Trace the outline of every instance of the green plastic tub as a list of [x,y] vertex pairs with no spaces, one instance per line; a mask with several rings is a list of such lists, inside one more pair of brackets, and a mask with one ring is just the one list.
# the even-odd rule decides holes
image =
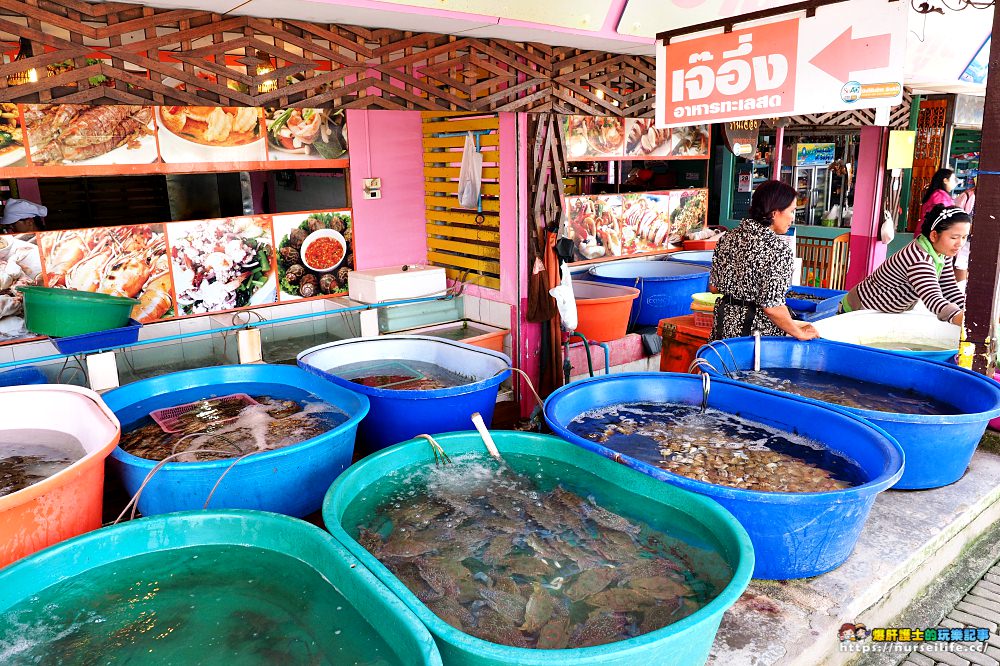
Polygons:
[[438,665],[443,662],[432,638],[413,614],[330,535],[303,521],[270,513],[238,510],[170,513],[100,529],[49,548],[0,570],[0,663],[75,663],[86,654],[117,663],[235,664],[366,663],[403,666]]
[[140,302],[136,299],[58,288],[34,286],[19,286],[18,290],[24,294],[25,327],[33,333],[55,337],[75,336],[128,326],[131,309]]
[[[377,506],[394,488],[380,480],[398,478],[397,484],[406,484],[406,474],[398,472],[415,464],[434,465],[433,453],[426,439],[413,439],[375,453],[347,469],[331,487],[326,496],[322,513],[327,529],[413,611],[434,636],[445,663],[451,666],[506,666],[513,664],[532,666],[588,665],[615,666],[636,666],[640,664],[670,664],[674,666],[702,665],[707,659],[724,612],[735,603],[748,584],[754,567],[754,553],[747,533],[732,516],[715,501],[663,483],[554,437],[530,433],[494,431],[493,436],[501,455],[523,454],[574,468],[573,480],[559,479],[573,491],[583,484],[585,494],[593,494],[603,504],[634,507],[633,519],[656,513],[661,520],[665,515],[713,545],[734,572],[729,584],[707,605],[675,623],[636,637],[599,646],[569,649],[534,649],[506,646],[479,639],[449,625],[430,610],[405,585],[350,535],[356,533],[356,524],[344,525],[345,515],[356,514],[355,501],[365,506]],[[450,457],[485,450],[477,432],[443,434],[434,437]]]

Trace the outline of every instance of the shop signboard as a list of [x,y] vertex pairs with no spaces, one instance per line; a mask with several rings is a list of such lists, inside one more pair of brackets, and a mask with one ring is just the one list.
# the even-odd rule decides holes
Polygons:
[[733,121],[723,124],[724,140],[730,151],[736,156],[751,159],[756,154],[759,131],[761,123],[759,119]]
[[985,41],[970,61],[959,77],[961,81],[978,84],[985,84],[988,70],[991,40],[991,36],[988,36]]
[[657,192],[575,196],[566,198],[566,206],[569,223],[568,236],[573,242],[575,260],[580,261],[612,258],[664,252],[680,242],[688,231],[701,229],[706,223],[708,194],[706,188]]
[[73,230],[0,235],[0,290],[0,344],[35,337],[24,328],[23,300],[16,287],[20,285],[37,285],[119,295],[140,300],[131,317],[145,324],[180,317],[233,311],[302,299],[339,295],[347,292],[347,271],[353,269],[353,227],[349,208],[275,215],[262,215]]
[[836,147],[834,143],[796,143],[795,165],[800,166],[804,166],[827,165],[833,162],[835,158],[835,149]]
[[901,104],[907,18],[907,3],[864,0],[851,0],[831,6],[817,7],[814,17],[785,19],[746,28],[666,44],[661,38],[656,44],[656,127],[663,127],[889,106]]
[[4,104],[0,106],[0,178],[175,173],[318,167],[337,168],[347,167],[347,134],[344,114],[340,110],[281,108],[53,104]]
[[665,129],[653,128],[653,118],[627,118],[572,115],[562,117],[562,130],[567,161],[601,161],[635,159],[647,160],[708,159],[711,142],[709,125],[691,125]]

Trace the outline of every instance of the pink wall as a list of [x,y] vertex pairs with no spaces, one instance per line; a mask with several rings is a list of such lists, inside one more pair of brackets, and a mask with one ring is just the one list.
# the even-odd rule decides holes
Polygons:
[[[347,110],[348,137],[350,148],[350,193],[355,225],[354,235],[356,269],[363,269],[408,263],[426,263],[427,255],[424,204],[423,154],[420,113],[414,111],[366,110]],[[364,200],[363,179],[378,176],[382,179],[382,199]]]
[[882,222],[882,191],[884,179],[888,136],[888,129],[883,127],[862,127],[858,158],[858,176],[856,182],[849,251],[849,263],[844,288],[850,289],[872,273],[886,259],[886,245],[880,241],[879,228]]

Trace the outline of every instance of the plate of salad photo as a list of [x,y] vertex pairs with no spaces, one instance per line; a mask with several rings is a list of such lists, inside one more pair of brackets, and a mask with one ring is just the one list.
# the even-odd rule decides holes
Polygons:
[[270,160],[309,160],[342,159],[346,158],[348,148],[347,137],[346,116],[342,110],[336,110],[316,108],[265,108],[267,146]]

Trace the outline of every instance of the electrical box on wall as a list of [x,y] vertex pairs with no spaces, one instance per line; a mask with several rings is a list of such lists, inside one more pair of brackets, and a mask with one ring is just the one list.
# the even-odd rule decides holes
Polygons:
[[378,176],[374,178],[367,178],[363,180],[363,191],[365,199],[381,199],[381,180]]
[[348,274],[349,299],[363,303],[377,303],[387,301],[443,295],[446,289],[446,276],[443,268],[432,266],[411,264],[399,266],[394,266],[358,271],[353,271]]

